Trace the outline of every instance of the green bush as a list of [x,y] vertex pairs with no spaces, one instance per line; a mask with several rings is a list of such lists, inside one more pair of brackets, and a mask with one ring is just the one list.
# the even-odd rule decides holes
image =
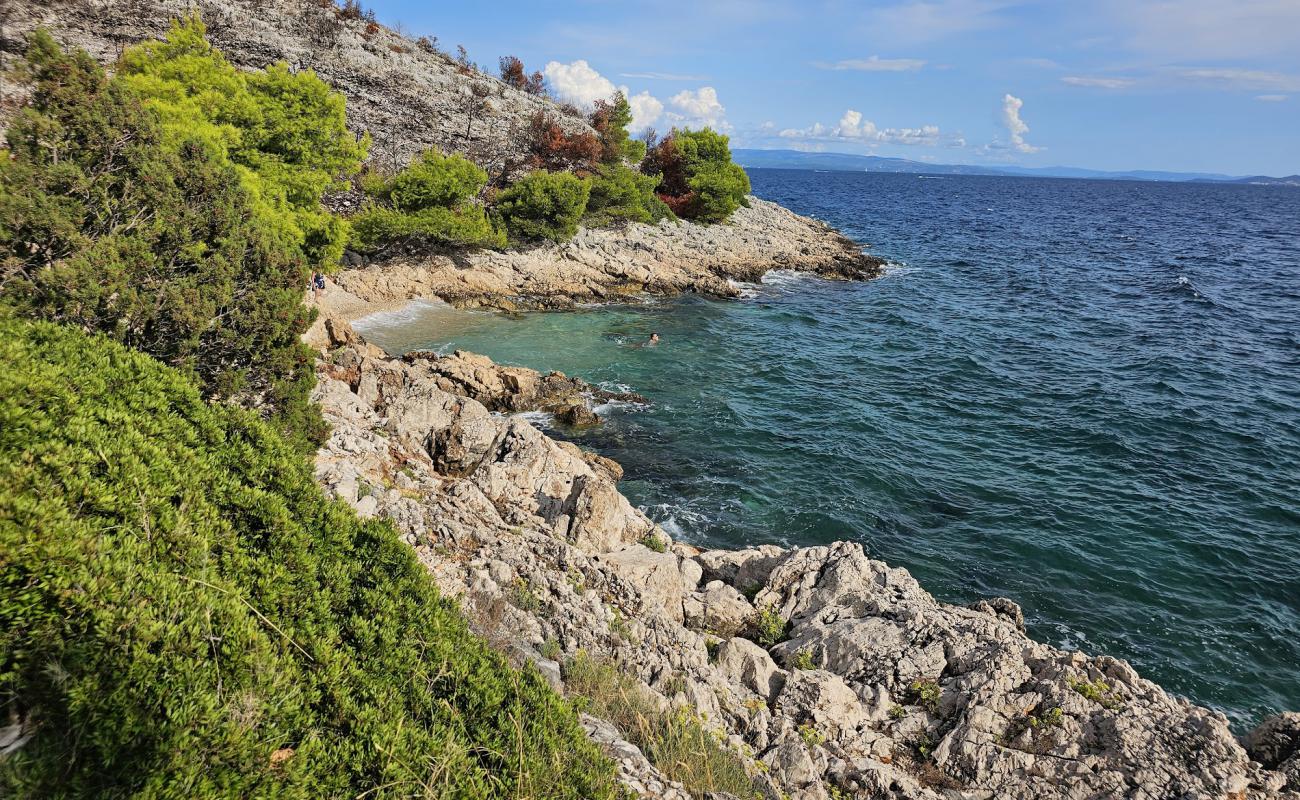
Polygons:
[[688,214],[697,221],[709,223],[724,222],[738,208],[745,203],[745,199],[750,190],[750,182],[744,170],[738,165],[729,162],[724,164],[712,164],[701,168],[688,179],[688,185],[694,196]]
[[701,797],[709,793],[725,793],[740,798],[760,797],[740,755],[728,747],[723,739],[709,730],[698,715],[683,707],[664,712],[652,702],[638,682],[612,662],[592,658],[582,650],[563,665],[565,686],[570,693],[579,696],[590,713],[615,725],[628,740],[639,747],[650,761],[668,778],[681,783],[692,796]]
[[608,164],[620,164],[625,161],[635,164],[640,162],[646,155],[646,143],[640,140],[632,139],[627,127],[632,121],[631,107],[621,89],[608,101],[597,101],[595,108],[589,120],[590,124],[597,132],[601,147],[601,162]]
[[427,572],[387,523],[361,521],[341,503],[327,501],[314,483],[309,465],[254,415],[239,408],[208,404],[181,374],[113,342],[49,324],[0,319],[0,686],[0,704],[35,731],[30,741],[0,761],[0,797],[316,797],[577,798],[618,796],[613,767],[582,734],[573,710],[532,667],[519,672],[472,634],[453,605],[439,596]]
[[320,206],[322,194],[356,172],[365,158],[368,140],[359,141],[347,130],[344,99],[310,71],[293,72],[284,62],[256,71],[239,71],[206,41],[204,24],[196,15],[174,23],[166,41],[147,41],[127,49],[120,60],[118,79],[161,116],[165,140],[176,146],[197,139],[235,165],[254,202],[261,224],[298,247],[311,268],[332,269],[338,264],[346,238],[346,224]]
[[367,206],[352,222],[354,245],[363,250],[374,251],[399,241],[419,241],[430,244],[458,247],[501,247],[505,245],[504,232],[494,227],[483,208],[472,204],[459,209],[429,208],[414,212],[403,212],[377,205]]
[[[232,162],[224,145],[203,133],[199,120],[193,138],[163,122],[152,104],[145,105],[124,78],[110,80],[86,52],[64,53],[46,32],[33,33],[21,73],[32,89],[31,102],[17,114],[7,132],[8,151],[0,150],[0,301],[24,314],[103,333],[153,355],[196,379],[205,395],[260,408],[305,451],[323,439],[324,423],[307,399],[315,380],[311,352],[298,340],[312,318],[301,302],[310,269],[302,248],[305,241],[270,220],[248,169]],[[328,224],[308,238],[325,242],[331,237]],[[234,137],[238,129],[227,125],[222,135]]]
[[570,173],[540,170],[531,173],[499,194],[493,209],[502,219],[512,239],[524,241],[535,240],[567,241],[575,235],[586,207],[591,187],[589,182]]
[[487,172],[460,155],[444,155],[436,150],[429,150],[417,157],[409,166],[387,181],[382,181],[370,189],[375,195],[387,200],[399,211],[412,212],[434,207],[453,208],[472,200],[488,181]]
[[659,182],[656,191],[672,210],[680,216],[706,223],[725,221],[737,208],[747,204],[747,196],[751,189],[749,180],[743,169],[731,161],[728,137],[707,128],[698,131],[674,129],[647,157],[642,166],[643,173],[659,175]]
[[655,193],[658,176],[641,174],[621,163],[601,165],[590,179],[591,187],[584,222],[593,228],[622,222],[653,223],[674,215]]
[[460,247],[499,247],[505,244],[504,232],[493,225],[484,208],[473,201],[487,182],[487,173],[461,155],[443,155],[434,149],[415,158],[410,165],[392,177],[372,176],[363,181],[363,189],[372,199],[352,221],[352,245],[365,251],[377,251],[395,243],[418,242],[429,245]]

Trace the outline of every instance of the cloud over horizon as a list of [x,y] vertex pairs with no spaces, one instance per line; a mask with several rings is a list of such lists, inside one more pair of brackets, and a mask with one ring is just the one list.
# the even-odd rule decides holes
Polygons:
[[914,71],[923,68],[927,62],[921,59],[907,58],[883,59],[875,54],[865,59],[847,59],[829,63],[816,61],[813,65],[820,69],[839,71],[895,72]]
[[1032,145],[1025,141],[1024,135],[1030,131],[1029,126],[1021,119],[1020,112],[1024,104],[1022,99],[1007,93],[1003,97],[1002,121],[1010,139],[1012,149],[1025,154],[1040,152],[1043,148]]
[[874,122],[864,119],[862,112],[848,108],[837,124],[828,126],[818,123],[803,129],[789,128],[781,130],[777,136],[789,139],[822,140],[836,140],[858,142],[871,146],[884,143],[907,145],[935,145],[939,143],[941,129],[934,125],[925,125],[915,128],[879,128]]
[[706,86],[693,90],[685,89],[672,96],[666,103],[645,90],[634,94],[627,85],[616,85],[596,70],[583,58],[567,64],[555,61],[548,62],[543,71],[554,95],[563,102],[569,102],[584,109],[591,109],[597,101],[608,100],[618,91],[624,92],[632,112],[631,132],[640,133],[662,119],[674,127],[711,127],[722,132],[732,128],[726,118],[726,111],[714,87]]

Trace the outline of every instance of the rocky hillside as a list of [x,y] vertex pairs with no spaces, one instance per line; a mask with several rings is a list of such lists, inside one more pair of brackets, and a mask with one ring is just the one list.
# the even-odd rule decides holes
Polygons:
[[[519,657],[537,663],[556,685],[572,690],[575,669],[591,658],[615,664],[658,704],[695,709],[745,763],[764,797],[815,800],[831,798],[1217,798],[1300,798],[1300,715],[1277,716],[1240,744],[1222,715],[1171,696],[1118,659],[1059,650],[1028,638],[1018,606],[1006,599],[982,600],[964,608],[937,602],[905,571],[875,560],[856,542],[809,548],[701,552],[671,538],[617,492],[618,464],[545,435],[527,422],[489,409],[568,408],[584,385],[559,376],[497,366],[481,356],[389,358],[371,345],[338,348],[323,364],[317,395],[334,434],[317,458],[317,479],[363,514],[392,518],[446,591],[459,596],[479,631]],[[592,719],[587,729],[620,760],[624,779],[644,797],[686,797],[687,793],[616,729]]]
[[[570,133],[590,130],[583,118],[566,114],[551,100],[516,90],[492,76],[465,70],[445,53],[381,25],[346,18],[330,0],[53,0],[46,2],[3,0],[0,7],[8,11],[0,44],[7,63],[21,53],[25,33],[38,26],[50,28],[61,42],[84,48],[105,63],[112,63],[124,46],[166,34],[171,19],[198,9],[208,26],[211,41],[239,66],[258,69],[279,60],[315,72],[347,97],[349,124],[359,133],[368,131],[372,138],[371,157],[381,167],[403,166],[413,155],[432,146],[466,154],[488,167],[524,157],[523,135],[533,114],[547,112]],[[498,53],[479,55],[494,73]]]

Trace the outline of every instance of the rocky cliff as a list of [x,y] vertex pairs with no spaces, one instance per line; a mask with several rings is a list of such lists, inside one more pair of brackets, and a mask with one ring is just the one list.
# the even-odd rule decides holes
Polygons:
[[[1029,639],[1015,603],[995,598],[963,607],[937,602],[905,571],[872,559],[860,544],[702,552],[670,538],[616,490],[621,471],[613,462],[547,436],[519,417],[498,413],[571,402],[584,385],[560,376],[498,366],[479,356],[389,358],[374,346],[358,343],[335,349],[322,364],[317,397],[334,431],[316,459],[319,480],[363,514],[393,519],[446,591],[459,596],[479,631],[565,686],[564,662],[580,652],[616,662],[663,704],[695,708],[744,760],[766,796],[820,800],[831,797],[908,798],[1300,798],[1300,717],[1279,716],[1239,743],[1221,714],[1176,699],[1117,659],[1063,651]],[[687,797],[613,727],[591,718],[587,729],[620,761],[625,781],[644,797]]]
[[[524,133],[533,114],[546,112],[569,133],[591,130],[582,117],[567,114],[549,99],[517,90],[489,75],[465,69],[442,51],[381,25],[347,17],[329,0],[53,0],[41,3],[21,0],[0,0],[0,51],[7,63],[22,53],[25,33],[40,25],[49,28],[63,44],[79,46],[110,65],[126,45],[165,35],[171,20],[197,10],[207,24],[211,41],[237,66],[257,69],[278,61],[315,72],[347,97],[349,125],[358,133],[370,133],[372,161],[382,167],[398,167],[431,146],[466,153],[488,167],[525,157]],[[492,72],[499,54],[482,54]]]

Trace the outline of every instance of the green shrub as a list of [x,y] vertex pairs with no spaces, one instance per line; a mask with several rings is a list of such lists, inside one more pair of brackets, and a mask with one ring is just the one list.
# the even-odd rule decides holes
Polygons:
[[690,206],[689,215],[698,222],[713,223],[725,221],[738,208],[745,203],[745,198],[750,190],[750,182],[743,169],[734,162],[703,167],[687,180],[694,198]]
[[667,545],[663,538],[654,532],[644,535],[640,541],[642,545],[651,550],[658,553],[665,553],[667,550]]
[[[324,423],[307,398],[315,381],[311,351],[299,341],[313,313],[301,303],[310,268],[302,239],[286,233],[285,225],[300,230],[307,213],[284,225],[272,223],[249,169],[232,162],[226,149],[195,121],[195,137],[163,123],[158,111],[142,102],[123,78],[110,79],[86,52],[64,53],[47,33],[38,30],[31,38],[22,74],[32,87],[31,103],[19,112],[7,132],[8,151],[0,151],[0,301],[27,315],[104,333],[192,375],[205,395],[261,409],[306,452],[324,438]],[[238,129],[227,125],[221,135],[234,137]],[[332,234],[317,230],[322,242]]]
[[387,181],[380,182],[373,190],[375,194],[390,201],[394,208],[407,213],[435,207],[452,208],[472,200],[488,181],[487,173],[469,160],[459,155],[443,155],[436,150],[429,150],[417,157],[409,166]]
[[609,101],[597,101],[595,108],[589,119],[591,126],[596,130],[601,147],[601,161],[606,164],[620,164],[625,161],[635,164],[640,162],[646,155],[646,143],[640,140],[632,139],[627,127],[632,121],[632,111],[624,93],[619,89]]
[[387,523],[361,521],[341,503],[327,501],[313,482],[310,466],[250,412],[208,402],[178,373],[106,339],[51,325],[0,319],[0,688],[0,704],[35,728],[29,742],[0,761],[0,797],[494,797],[575,798],[619,796],[612,766],[583,735],[571,706],[552,692],[535,668],[516,670],[472,634],[453,605],[439,596],[428,574]]
[[747,204],[747,196],[751,189],[749,180],[743,169],[731,161],[728,137],[707,128],[696,131],[675,129],[649,153],[641,168],[644,173],[659,175],[659,182],[656,191],[672,210],[680,216],[706,223],[725,221],[738,207]]
[[365,158],[368,140],[359,140],[347,129],[344,99],[309,70],[295,72],[282,62],[263,70],[239,71],[206,41],[204,24],[197,15],[174,22],[166,41],[147,41],[126,49],[118,65],[118,79],[161,116],[165,140],[176,147],[197,139],[235,165],[255,204],[261,224],[300,250],[311,268],[332,269],[338,264],[347,235],[345,223],[321,207],[322,194],[356,172]]
[[784,640],[790,624],[775,607],[768,606],[759,610],[754,620],[755,640],[764,647],[772,647]]
[[487,182],[487,173],[462,156],[430,150],[416,157],[410,165],[392,177],[368,176],[361,184],[372,200],[352,220],[352,245],[364,251],[378,251],[393,244],[418,242],[427,245],[454,247],[499,247],[505,244],[504,232],[493,224],[483,207],[473,201]]
[[591,186],[584,222],[593,228],[623,222],[653,223],[673,216],[666,204],[654,194],[659,177],[640,173],[621,163],[601,165],[591,177]]
[[512,239],[523,241],[536,240],[566,241],[576,234],[589,197],[590,183],[570,173],[539,170],[529,174],[502,192],[498,197],[493,210],[501,216]]
[[410,213],[375,205],[368,206],[352,220],[352,244],[363,250],[374,251],[397,242],[419,241],[428,244],[455,247],[499,247],[505,245],[504,232],[495,227],[481,206],[471,204],[459,209],[429,208]]
[[937,714],[940,708],[941,694],[941,689],[935,681],[927,679],[913,681],[908,688],[913,701],[927,710],[930,714]]
[[596,659],[581,651],[562,666],[566,690],[583,699],[586,711],[615,725],[628,740],[639,747],[651,762],[669,779],[680,782],[692,796],[701,797],[708,793],[728,793],[740,798],[758,798],[759,794],[745,769],[744,760],[717,735],[704,726],[703,721],[687,707],[663,712],[653,703],[639,683],[612,662]]
[[804,670],[812,670],[817,668],[816,662],[813,653],[812,648],[808,647],[799,650],[795,655],[793,661],[793,665],[795,669]]

